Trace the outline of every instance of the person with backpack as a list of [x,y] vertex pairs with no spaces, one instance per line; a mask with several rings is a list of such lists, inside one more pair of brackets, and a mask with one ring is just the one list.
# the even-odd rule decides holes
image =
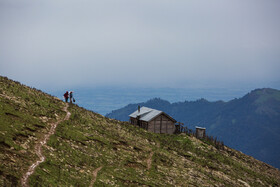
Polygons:
[[72,103],[72,101],[75,102],[75,99],[73,97],[73,91],[70,91],[70,103]]
[[68,102],[69,94],[69,92],[67,90],[65,94],[64,93],[65,102]]

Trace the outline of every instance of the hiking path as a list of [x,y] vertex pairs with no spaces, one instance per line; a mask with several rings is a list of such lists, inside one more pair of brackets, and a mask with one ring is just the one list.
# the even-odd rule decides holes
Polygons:
[[34,162],[28,169],[28,170],[23,176],[21,180],[21,183],[23,187],[28,187],[28,179],[34,172],[36,167],[41,163],[45,161],[45,157],[42,152],[42,148],[47,142],[50,137],[50,136],[54,134],[57,126],[58,124],[64,121],[69,120],[71,114],[68,110],[68,102],[65,107],[62,110],[66,112],[66,116],[62,119],[59,120],[54,123],[50,123],[51,127],[49,132],[43,136],[43,137],[35,146],[35,152],[39,159]]

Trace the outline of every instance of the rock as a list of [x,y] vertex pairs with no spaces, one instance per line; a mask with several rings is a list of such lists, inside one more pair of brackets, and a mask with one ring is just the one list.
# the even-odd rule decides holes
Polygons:
[[23,154],[24,154],[28,151],[24,150],[20,150],[19,152]]
[[248,187],[250,187],[250,185],[244,181],[240,179],[237,180],[245,186]]
[[21,147],[26,150],[28,148],[27,145],[23,144],[22,143]]

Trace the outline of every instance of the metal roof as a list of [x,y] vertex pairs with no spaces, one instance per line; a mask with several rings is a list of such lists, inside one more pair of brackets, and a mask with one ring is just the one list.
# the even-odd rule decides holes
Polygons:
[[176,120],[174,120],[174,119],[163,112],[155,109],[153,109],[146,107],[141,107],[140,110],[140,112],[137,110],[128,116],[135,118],[140,117],[139,120],[145,121],[148,122],[155,118],[156,117],[163,113],[168,117],[174,121],[176,122]]
[[200,127],[196,126],[195,125],[196,129],[200,129],[205,130],[207,128],[203,127]]

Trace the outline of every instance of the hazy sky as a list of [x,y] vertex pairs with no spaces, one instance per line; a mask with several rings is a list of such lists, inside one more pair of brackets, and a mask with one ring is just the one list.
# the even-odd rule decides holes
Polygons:
[[280,0],[274,0],[113,0],[50,0],[44,1],[16,0],[0,0],[0,74],[32,86],[42,88],[60,88],[66,86],[86,85],[91,86],[106,86],[117,85],[128,86],[132,85],[166,87],[184,87],[190,84],[214,85],[225,84],[229,85],[242,83],[249,84],[272,84],[280,86]]

